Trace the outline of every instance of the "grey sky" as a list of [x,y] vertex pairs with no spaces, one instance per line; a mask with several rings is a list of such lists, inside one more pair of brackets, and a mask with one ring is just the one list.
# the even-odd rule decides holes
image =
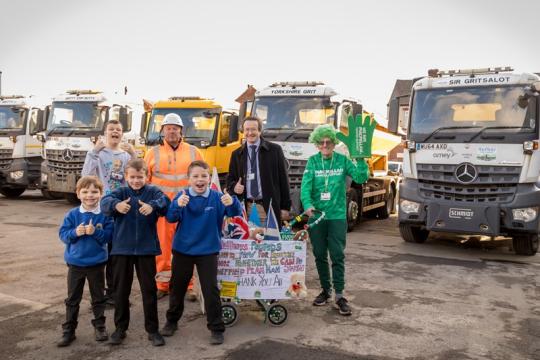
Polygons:
[[216,1],[152,1],[0,0],[0,69],[2,73],[2,93],[34,94],[49,97],[73,88],[113,91],[127,85],[132,96],[156,100],[174,95],[196,95],[216,98],[226,106],[235,106],[234,100],[250,83],[260,89],[275,81],[292,80],[321,80],[334,87],[340,94],[361,99],[366,109],[386,117],[386,105],[396,78],[405,79],[426,74],[428,68],[446,69],[511,65],[520,71],[540,72],[540,47],[538,41],[540,2],[535,0],[485,0],[333,1],[250,1],[238,0]]

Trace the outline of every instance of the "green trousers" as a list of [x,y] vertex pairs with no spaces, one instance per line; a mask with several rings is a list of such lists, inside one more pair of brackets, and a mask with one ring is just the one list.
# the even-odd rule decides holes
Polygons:
[[[309,229],[309,233],[316,265],[320,280],[321,287],[326,290],[331,291],[333,282],[333,289],[338,293],[343,292],[345,283],[344,279],[345,269],[345,256],[344,252],[346,244],[346,240],[347,224],[346,220],[324,220],[312,228]],[[332,272],[330,275],[328,255],[330,256]]]

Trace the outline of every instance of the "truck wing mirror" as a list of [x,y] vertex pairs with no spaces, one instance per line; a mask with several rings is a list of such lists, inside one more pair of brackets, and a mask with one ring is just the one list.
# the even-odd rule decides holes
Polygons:
[[141,116],[141,120],[140,133],[140,137],[145,138],[147,125],[148,125],[147,118],[148,120],[150,112],[144,112]]
[[40,109],[38,110],[31,110],[33,111],[37,111],[36,122],[35,126],[32,130],[30,134],[30,135],[34,135],[40,132],[42,132],[46,130],[46,122],[45,111],[44,111]]
[[238,141],[239,137],[238,129],[239,123],[239,116],[237,115],[231,115],[229,118],[230,123],[229,132],[229,142],[233,142]]
[[397,133],[399,121],[399,99],[397,98],[393,98],[390,102],[389,106],[388,125],[388,130],[392,133]]
[[124,107],[120,107],[119,110],[119,120],[122,125],[123,131],[124,132],[129,132],[131,129],[131,123],[130,119],[128,115],[128,109]]

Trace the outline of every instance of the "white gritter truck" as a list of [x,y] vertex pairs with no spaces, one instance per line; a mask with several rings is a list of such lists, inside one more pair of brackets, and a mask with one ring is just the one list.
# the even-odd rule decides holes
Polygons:
[[[280,82],[256,92],[252,107],[251,114],[261,118],[264,124],[263,133],[264,138],[280,145],[289,164],[289,181],[292,203],[292,213],[297,214],[301,213],[300,190],[303,173],[309,157],[318,151],[313,144],[308,143],[309,136],[315,127],[322,124],[331,124],[344,133],[348,133],[348,117],[358,115],[367,116],[358,100],[342,97],[332,88],[321,82],[309,81],[300,82]],[[352,230],[362,215],[371,215],[381,218],[387,218],[394,210],[394,202],[397,194],[398,176],[388,176],[388,153],[401,142],[401,137],[392,134],[378,124],[372,140],[372,157],[367,160],[372,175],[365,184],[350,183],[347,192],[347,213],[348,229]],[[340,143],[336,148],[337,151],[347,154],[348,150],[346,146]]]
[[85,90],[71,90],[54,98],[51,105],[46,108],[48,115],[45,134],[39,137],[44,143],[44,158],[41,179],[43,189],[53,194],[61,194],[69,201],[74,203],[78,201],[75,192],[76,183],[81,174],[87,152],[92,149],[99,136],[103,134],[104,126],[107,121],[115,119],[122,123],[124,131],[124,139],[128,139],[137,148],[141,147],[139,134],[142,117],[144,113],[142,103],[127,102],[120,97],[114,100],[106,97],[99,91]]
[[0,96],[0,194],[11,198],[18,197],[27,189],[35,189],[39,187],[40,178],[41,152],[41,144],[35,136],[43,119],[43,108],[37,105],[32,97],[26,97],[18,95],[6,96]]
[[[399,225],[402,238],[408,242],[424,243],[430,232],[447,232],[465,235],[484,235],[494,239],[499,236],[512,237],[515,254],[534,255],[538,249],[538,243],[540,195],[539,106],[540,77],[532,73],[516,73],[509,67],[446,71],[430,70],[429,75],[416,81],[413,85],[411,96],[406,145],[403,162],[403,181],[400,188]],[[390,101],[390,128],[396,128],[398,121],[397,98]]]

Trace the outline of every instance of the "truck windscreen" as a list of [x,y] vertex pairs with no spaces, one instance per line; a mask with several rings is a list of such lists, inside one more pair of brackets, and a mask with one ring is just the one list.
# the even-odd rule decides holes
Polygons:
[[102,129],[105,120],[106,108],[98,106],[97,103],[89,102],[53,102],[48,121],[47,130],[50,130],[60,128],[93,128]]
[[218,117],[221,112],[221,108],[214,108],[210,109],[202,108],[187,108],[183,109],[177,108],[166,108],[162,109],[153,109],[147,136],[149,143],[153,143],[159,139],[161,126],[164,116],[170,113],[174,113],[180,116],[184,125],[182,131],[183,138],[189,143],[197,145],[202,141],[210,144],[213,142],[216,131],[216,125]]
[[321,124],[333,124],[335,117],[335,107],[327,97],[259,97],[255,99],[252,110],[252,114],[260,118],[263,122],[265,130],[280,129],[312,129]]
[[0,130],[19,130],[23,129],[24,123],[24,117],[25,111],[22,109],[10,106],[0,106]]
[[435,139],[440,136],[447,138],[460,134],[468,136],[482,129],[488,128],[494,131],[508,134],[525,132],[529,133],[536,132],[537,125],[536,102],[534,98],[523,101],[525,91],[523,87],[511,86],[504,87],[488,87],[420,90],[415,93],[412,104],[409,138],[416,141],[424,141],[432,134]]

